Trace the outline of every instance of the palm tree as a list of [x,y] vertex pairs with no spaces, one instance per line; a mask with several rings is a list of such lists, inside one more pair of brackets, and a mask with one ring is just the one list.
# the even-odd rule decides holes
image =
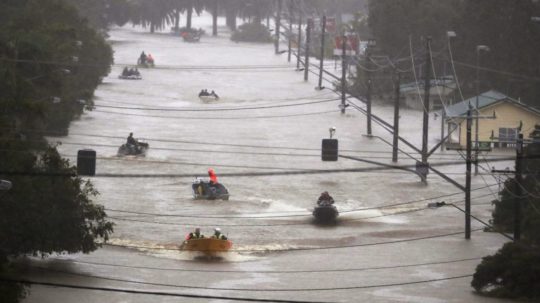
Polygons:
[[133,11],[131,19],[134,24],[139,24],[145,27],[150,26],[150,32],[154,33],[156,29],[161,29],[170,24],[172,19],[170,14],[171,8],[171,4],[170,0],[153,0],[151,1],[139,0],[133,3]]
[[187,7],[186,5],[187,14],[186,27],[188,30],[191,29],[192,21],[192,16],[194,10],[198,15],[202,12],[204,7],[201,1],[199,0],[187,0]]

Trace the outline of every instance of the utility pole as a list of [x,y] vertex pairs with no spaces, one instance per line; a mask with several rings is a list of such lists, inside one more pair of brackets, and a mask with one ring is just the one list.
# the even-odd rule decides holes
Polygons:
[[400,97],[400,73],[396,69],[395,76],[395,83],[394,81],[395,89],[394,112],[394,116],[393,145],[392,162],[398,162],[398,158],[399,126]]
[[[443,107],[441,110],[441,135],[440,140],[443,142],[444,138],[445,131],[444,130],[444,126],[446,115],[446,109],[443,105]],[[441,151],[445,150],[444,149],[444,143],[442,143],[441,142],[440,148]]]
[[212,30],[212,34],[213,36],[217,36],[218,34],[217,26],[218,10],[218,0],[214,0],[213,4],[213,8],[212,17],[213,21],[212,23],[213,25]]
[[490,51],[489,47],[485,45],[477,45],[476,48],[476,97],[475,108],[476,112],[475,127],[475,153],[476,157],[475,162],[475,175],[479,174],[478,173],[478,166],[479,144],[479,139],[478,135],[479,129],[479,114],[480,116],[479,107],[479,83],[480,85],[479,74],[480,52],[483,51]]
[[289,26],[288,45],[288,61],[290,64],[291,60],[292,33],[293,16],[293,0],[290,0],[289,3]]
[[467,128],[466,141],[466,173],[465,196],[465,238],[470,240],[471,234],[471,222],[470,218],[471,212],[471,153],[471,129],[472,117],[471,108],[469,107],[467,114],[467,120],[466,124]]
[[371,111],[371,96],[372,84],[370,67],[371,65],[371,53],[370,44],[369,41],[366,50],[366,63],[367,85],[366,105],[367,115],[367,135],[370,136],[372,135]]
[[523,191],[522,190],[523,183],[522,172],[523,144],[523,134],[519,133],[516,145],[516,154],[515,171],[516,193],[516,200],[514,206],[514,241],[519,241],[521,238],[521,208]]
[[347,37],[343,33],[342,40],[342,67],[341,88],[341,114],[345,114],[346,105],[346,41]]
[[275,49],[275,54],[278,54],[279,52],[279,46],[280,32],[281,14],[282,0],[277,0],[277,14],[275,20],[275,39],[274,43]]
[[307,18],[306,37],[305,57],[304,81],[308,81],[309,67],[309,62],[310,42],[310,34],[313,23],[313,19]]
[[323,15],[322,20],[322,25],[321,40],[320,59],[320,66],[319,75],[318,90],[322,89],[323,68],[324,58],[325,39],[326,21],[326,17],[327,16]]
[[[424,102],[423,125],[422,150],[422,163],[425,167],[429,164],[427,163],[428,153],[427,148],[428,142],[428,127],[429,121],[430,99],[429,101],[431,86],[431,81],[430,77],[431,73],[431,47],[430,45],[431,41],[431,37],[427,36],[426,39],[426,56],[425,69],[424,98]],[[426,180],[428,176],[424,176],[424,183]]]
[[302,18],[299,12],[298,27],[298,31],[297,50],[297,70],[300,70],[300,55],[301,51],[302,31]]

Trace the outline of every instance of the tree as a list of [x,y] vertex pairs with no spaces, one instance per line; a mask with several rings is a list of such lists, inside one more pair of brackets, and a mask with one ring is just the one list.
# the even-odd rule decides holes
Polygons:
[[[87,22],[78,16],[76,9],[58,0],[11,0],[0,2],[0,73],[3,80],[0,84],[0,139],[2,143],[0,158],[8,161],[0,161],[0,179],[9,179],[14,186],[10,191],[2,192],[0,207],[0,271],[5,272],[10,257],[28,254],[45,256],[51,253],[89,252],[98,248],[113,232],[113,224],[107,220],[103,207],[95,204],[90,200],[98,193],[91,184],[75,176],[75,168],[59,155],[55,147],[49,147],[42,134],[57,130],[66,130],[71,120],[83,112],[83,105],[77,101],[82,97],[91,105],[91,97],[102,76],[108,73],[112,58],[112,51],[101,35],[88,26]],[[0,291],[3,300],[17,301],[25,294],[22,285],[0,283]]]
[[[66,134],[71,120],[82,113],[85,105],[92,105],[93,92],[99,83],[101,78],[108,73],[112,59],[112,50],[100,34],[88,26],[85,20],[81,19],[74,8],[67,6],[58,0],[36,1],[20,1],[20,6],[10,5],[8,10],[20,9],[8,15],[0,25],[0,55],[6,64],[0,65],[0,73],[7,80],[0,83],[0,102],[12,103],[16,102],[19,116],[17,122],[24,127],[46,129],[52,134]],[[84,104],[79,100],[84,100]]]
[[170,14],[173,11],[174,3],[169,0],[154,0],[150,1],[144,0],[137,0],[132,3],[131,10],[132,10],[131,17],[131,21],[135,24],[150,28],[150,32],[154,33],[156,29],[163,29],[167,25],[171,24],[173,20],[173,15]]

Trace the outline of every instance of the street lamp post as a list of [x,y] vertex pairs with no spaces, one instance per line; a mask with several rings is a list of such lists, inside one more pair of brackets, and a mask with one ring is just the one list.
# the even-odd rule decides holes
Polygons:
[[477,45],[476,48],[476,94],[475,109],[476,113],[475,114],[475,175],[479,174],[478,173],[478,164],[479,144],[479,101],[479,74],[480,52],[483,51],[490,51],[489,47],[485,45]]

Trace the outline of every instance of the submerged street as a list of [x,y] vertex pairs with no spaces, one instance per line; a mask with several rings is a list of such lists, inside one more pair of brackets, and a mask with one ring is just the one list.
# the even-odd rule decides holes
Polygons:
[[[444,202],[464,208],[464,192],[434,174],[429,174],[427,186],[415,174],[342,158],[335,162],[321,162],[321,139],[329,137],[329,127],[335,127],[341,155],[391,164],[391,136],[386,130],[374,123],[374,137],[366,137],[366,116],[350,106],[342,116],[339,109],[340,97],[329,89],[315,90],[318,78],[312,73],[308,82],[303,82],[303,72],[295,71],[297,61],[287,62],[287,53],[275,56],[272,44],[237,43],[230,41],[227,28],[219,26],[219,37],[204,35],[199,43],[187,43],[165,31],[152,34],[139,27],[124,26],[111,29],[109,41],[113,44],[115,64],[96,92],[95,108],[71,124],[67,137],[49,137],[50,143],[60,141],[59,152],[75,164],[78,149],[91,148],[97,152],[97,175],[89,178],[100,193],[95,202],[102,204],[115,225],[112,237],[102,248],[90,254],[57,255],[18,262],[25,270],[22,278],[43,282],[177,294],[244,299],[326,302],[498,302],[474,294],[470,284],[474,270],[482,257],[493,253],[509,240],[499,234],[483,232],[484,225],[473,219],[471,240],[464,240],[464,213],[454,207],[427,208],[428,203]],[[61,288],[33,284],[24,303],[75,302],[230,302],[228,299],[183,297]],[[216,226],[233,242],[232,250],[215,259],[208,260],[178,249],[186,235],[198,227],[208,236]],[[472,180],[472,214],[486,223],[489,219],[500,180],[480,174]],[[230,192],[230,200],[193,200],[191,185],[195,176],[206,177],[208,168],[214,168],[220,181]],[[340,213],[337,225],[323,226],[314,224],[311,212],[321,191],[329,191]],[[460,164],[441,166],[437,168],[462,185],[465,179],[465,161],[456,151],[436,151],[429,163],[456,161]],[[402,109],[399,134],[417,146],[421,145],[422,112]],[[117,157],[116,153],[130,132],[149,143],[150,147],[145,157]],[[142,80],[122,80],[117,78],[125,66],[133,66],[142,50],[153,55],[156,68],[140,69]],[[440,120],[430,116],[430,148],[439,142]],[[393,107],[375,104],[372,112],[390,123],[393,118]],[[194,27],[211,32],[211,18],[206,14],[194,19]],[[214,90],[220,97],[219,101],[203,102],[197,96],[202,89]],[[398,165],[415,165],[415,160],[400,152]],[[512,162],[494,163],[482,165],[481,173],[493,166],[508,167]],[[316,170],[341,170],[359,169],[355,172],[324,173]],[[421,156],[404,145],[399,146],[417,160]],[[329,60],[325,65],[332,73],[341,74]]]

